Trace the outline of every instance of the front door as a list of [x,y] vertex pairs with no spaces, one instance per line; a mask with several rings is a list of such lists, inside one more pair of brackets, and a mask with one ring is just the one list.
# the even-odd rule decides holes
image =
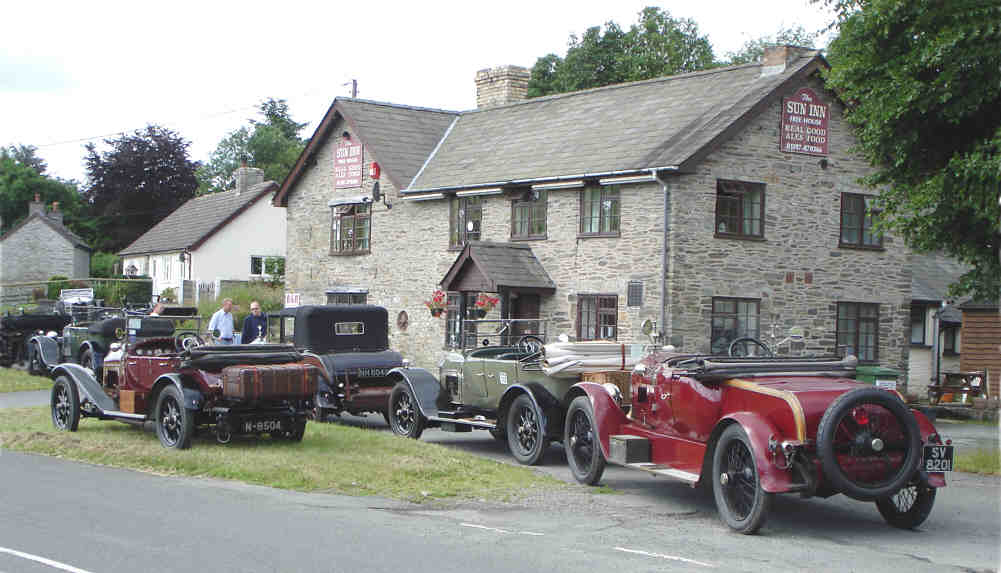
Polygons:
[[537,294],[521,293],[512,293],[510,318],[515,319],[532,319],[537,322],[514,322],[512,328],[512,337],[511,344],[516,343],[518,339],[527,334],[540,335],[539,325],[537,321],[540,315],[540,296]]

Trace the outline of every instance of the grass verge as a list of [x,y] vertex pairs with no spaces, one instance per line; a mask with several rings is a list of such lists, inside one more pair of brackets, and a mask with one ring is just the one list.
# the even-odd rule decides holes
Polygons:
[[1001,453],[997,448],[991,449],[980,449],[968,452],[961,450],[957,452],[955,462],[957,471],[990,475],[1001,475]]
[[50,455],[110,466],[129,468],[163,474],[222,478],[286,489],[362,495],[374,495],[419,502],[452,498],[467,499],[513,500],[519,492],[576,487],[525,468],[488,460],[433,444],[400,438],[391,434],[333,424],[309,423],[302,443],[291,443],[262,438],[235,439],[230,444],[220,444],[210,435],[197,436],[190,450],[177,451],[163,448],[151,430],[116,422],[82,418],[77,432],[59,432],[53,429],[48,407],[0,409],[0,443],[9,450]]
[[31,375],[23,371],[10,368],[0,368],[0,393],[35,390],[48,389],[52,388],[52,380],[46,377]]

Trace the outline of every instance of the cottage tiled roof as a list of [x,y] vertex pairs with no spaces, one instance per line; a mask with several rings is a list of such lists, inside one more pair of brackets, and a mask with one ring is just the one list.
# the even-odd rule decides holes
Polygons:
[[716,144],[775,99],[785,94],[786,84],[801,80],[826,63],[817,51],[808,51],[791,60],[782,73],[762,76],[762,64],[747,64],[533,99],[494,108],[464,112],[407,190],[411,192],[502,184],[506,183],[632,171],[655,168],[685,168],[712,150]]
[[467,244],[457,258],[441,283],[446,290],[452,290],[451,285],[460,283],[463,274],[475,270],[479,272],[485,280],[484,290],[488,292],[498,292],[503,288],[529,289],[550,292],[555,292],[555,284],[528,245],[515,243],[503,243],[480,241],[474,241]]
[[36,219],[40,220],[69,241],[74,247],[83,249],[89,252],[93,251],[85,241],[62,224],[43,214],[36,213],[24,219],[5,233],[0,239],[1,241],[12,235],[31,221]]
[[[968,271],[970,267],[940,252],[934,253],[915,253],[912,258],[912,300],[916,301],[938,303],[944,300],[948,300],[948,289],[950,285],[958,280],[961,275]],[[943,312],[941,319],[948,322],[961,322],[961,315],[956,306],[949,306]]]
[[458,112],[392,104],[352,98],[336,98],[276,195],[275,204],[287,206],[287,196],[293,189],[309,162],[329,136],[338,116],[343,117],[357,137],[365,144],[365,154],[378,162],[383,172],[398,190],[408,185],[458,115]]
[[190,199],[123,250],[117,253],[122,256],[194,249],[242,212],[264,196],[278,187],[274,181],[267,181],[252,186],[242,193],[234,190],[203,195]]

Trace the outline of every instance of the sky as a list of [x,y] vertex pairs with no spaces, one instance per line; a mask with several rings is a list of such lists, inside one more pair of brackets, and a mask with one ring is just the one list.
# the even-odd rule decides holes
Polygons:
[[336,96],[350,96],[350,81],[357,80],[359,98],[450,110],[475,108],[475,71],[510,64],[531,68],[538,58],[552,52],[564,57],[569,36],[612,20],[627,30],[645,5],[668,10],[674,18],[692,18],[711,43],[718,58],[737,50],[746,42],[796,25],[810,31],[823,29],[832,18],[822,5],[803,0],[679,0],[663,3],[626,0],[511,0],[493,3],[470,1],[387,2],[380,0],[336,0],[332,2],[183,0],[166,3],[55,0],[47,2],[19,2],[5,6],[0,21],[0,146],[19,144],[36,146],[51,175],[85,183],[84,144],[110,138],[155,124],[170,128],[190,142],[190,158],[205,162],[220,140],[255,117],[258,104],[268,98],[287,99],[293,119],[308,123],[302,134],[309,137]]

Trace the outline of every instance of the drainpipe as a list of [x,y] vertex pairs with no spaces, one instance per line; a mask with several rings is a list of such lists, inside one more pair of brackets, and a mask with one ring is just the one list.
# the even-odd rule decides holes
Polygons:
[[932,383],[938,385],[940,380],[941,362],[940,327],[941,314],[947,309],[947,301],[942,300],[939,309],[932,313]]
[[663,220],[664,224],[662,258],[661,287],[661,294],[660,330],[663,334],[662,345],[670,344],[672,329],[667,319],[670,308],[667,277],[670,247],[669,239],[671,208],[671,198],[669,185],[667,179],[661,179],[659,170],[651,169],[651,175],[661,186],[664,198]]

